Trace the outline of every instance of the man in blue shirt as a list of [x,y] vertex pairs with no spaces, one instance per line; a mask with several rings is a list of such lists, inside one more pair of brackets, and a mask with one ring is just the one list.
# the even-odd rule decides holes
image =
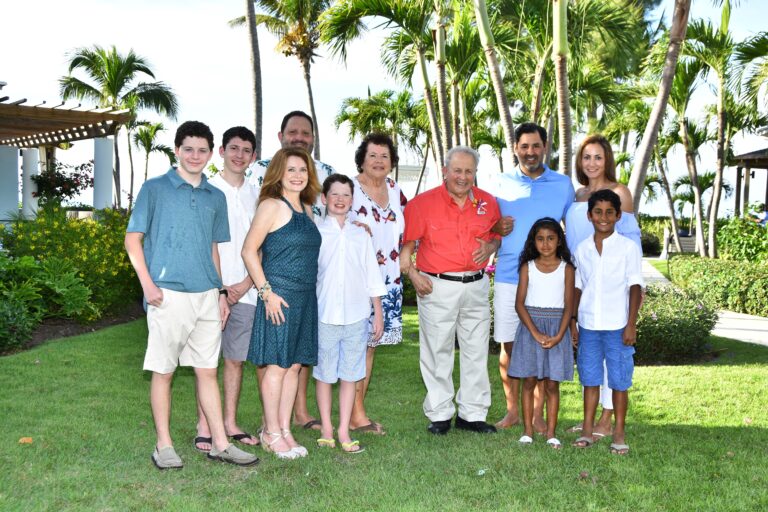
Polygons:
[[[529,232],[535,221],[544,217],[562,219],[574,198],[574,189],[571,179],[548,168],[543,162],[546,153],[547,133],[544,128],[533,123],[522,123],[515,131],[515,151],[519,164],[512,172],[499,174],[494,188],[502,217],[493,230],[503,236],[497,259],[494,284],[494,339],[501,344],[499,368],[506,399],[506,416],[496,424],[497,428],[507,428],[520,423],[518,402],[520,394],[520,381],[507,375],[511,352],[519,322],[515,309],[515,301],[519,276],[519,256]],[[546,431],[546,426],[543,421],[542,401],[538,400],[534,412],[534,426],[539,431]]]
[[175,153],[180,167],[172,168],[164,175],[147,181],[140,190],[127,229],[124,245],[141,284],[147,305],[148,341],[143,369],[153,372],[149,397],[158,440],[151,459],[160,470],[184,467],[174,449],[170,432],[171,386],[174,372],[178,365],[194,367],[197,383],[198,400],[210,428],[213,442],[207,458],[239,465],[251,465],[258,462],[258,458],[228,443],[224,427],[217,377],[217,371],[222,329],[229,314],[226,292],[222,285],[217,244],[230,240],[225,195],[209,184],[203,172],[212,155],[213,136],[207,125],[196,121],[188,121],[178,127],[175,137]]

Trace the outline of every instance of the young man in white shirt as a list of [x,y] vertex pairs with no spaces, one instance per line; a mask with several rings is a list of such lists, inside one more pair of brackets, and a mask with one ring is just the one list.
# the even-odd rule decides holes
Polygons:
[[335,447],[331,417],[332,385],[341,379],[339,391],[339,418],[338,435],[342,450],[348,453],[361,453],[364,449],[350,437],[349,426],[355,395],[355,383],[365,377],[369,318],[372,304],[374,309],[374,340],[383,335],[383,317],[381,297],[388,293],[380,272],[370,236],[364,229],[351,223],[346,217],[352,206],[354,186],[350,177],[334,173],[324,181],[321,199],[326,208],[326,215],[316,221],[323,240],[319,254],[317,287],[318,305],[318,363],[312,372],[316,382],[317,403],[321,418],[321,436],[316,443],[321,447]]
[[[228,129],[224,132],[219,153],[224,162],[222,171],[209,180],[210,184],[222,191],[226,197],[229,227],[231,238],[229,242],[218,244],[218,252],[221,264],[222,280],[230,309],[230,316],[223,332],[221,345],[224,362],[223,380],[224,390],[223,416],[226,433],[230,440],[247,445],[259,444],[258,438],[246,432],[239,427],[236,419],[242,381],[243,363],[246,359],[250,343],[257,296],[241,256],[242,247],[252,221],[258,201],[258,188],[245,178],[245,172],[255,159],[255,135],[247,128],[239,126]],[[209,451],[211,445],[210,432],[204,416],[198,406],[198,417],[197,436],[194,441],[195,448],[201,451]]]
[[576,292],[575,301],[578,318],[572,319],[571,331],[575,332],[578,319],[578,345],[577,364],[581,383],[584,387],[584,418],[582,435],[572,445],[585,449],[594,443],[592,432],[600,385],[603,381],[603,360],[605,359],[608,375],[608,383],[613,392],[615,416],[611,453],[624,456],[630,451],[625,439],[625,422],[628,405],[628,390],[632,383],[634,346],[636,342],[636,326],[643,284],[642,271],[642,254],[636,243],[613,230],[621,214],[621,202],[619,196],[611,190],[606,189],[593,193],[588,202],[588,216],[594,227],[594,237],[587,238],[578,246],[574,255],[576,267]]

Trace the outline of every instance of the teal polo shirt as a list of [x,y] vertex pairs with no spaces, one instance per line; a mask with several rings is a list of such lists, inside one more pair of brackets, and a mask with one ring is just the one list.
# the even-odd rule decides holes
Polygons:
[[165,175],[148,180],[143,185],[137,197],[126,231],[144,233],[143,251],[151,278],[158,287],[184,292],[201,292],[223,286],[212,259],[212,244],[230,241],[226,198],[222,191],[209,184],[205,174],[198,186],[194,187],[180,177],[172,167]]
[[502,217],[512,216],[515,220],[513,230],[510,234],[502,238],[502,243],[498,253],[495,275],[495,282],[518,284],[519,278],[519,258],[531,227],[539,218],[550,217],[558,221],[562,220],[574,199],[575,193],[571,178],[550,169],[546,166],[544,172],[536,179],[531,178],[521,171],[518,165],[512,172],[499,174],[493,189]]

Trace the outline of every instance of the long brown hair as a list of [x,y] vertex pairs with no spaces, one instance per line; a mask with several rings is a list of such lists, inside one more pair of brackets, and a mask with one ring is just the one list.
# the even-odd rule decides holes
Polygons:
[[589,181],[582,167],[582,155],[587,145],[596,144],[602,147],[604,151],[605,163],[604,175],[607,180],[613,183],[617,183],[616,174],[616,168],[614,154],[610,143],[602,134],[593,134],[586,137],[582,142],[576,154],[576,173],[577,181],[583,186],[587,186]]
[[292,156],[299,157],[305,162],[308,172],[308,181],[306,186],[300,193],[300,201],[304,204],[313,205],[321,189],[317,176],[316,168],[313,160],[305,150],[298,148],[284,148],[277,151],[271,160],[265,174],[259,196],[260,202],[267,198],[279,199],[282,195],[282,180],[287,168],[287,159]]

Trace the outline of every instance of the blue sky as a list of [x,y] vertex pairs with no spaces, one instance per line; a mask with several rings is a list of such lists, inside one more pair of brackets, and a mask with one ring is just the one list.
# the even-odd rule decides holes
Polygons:
[[[75,0],[68,2],[48,0],[28,0],[8,3],[0,20],[0,80],[9,84],[2,92],[13,100],[25,97],[32,106],[45,100],[51,106],[59,103],[58,78],[66,73],[67,53],[76,47],[115,44],[122,52],[132,48],[150,61],[158,79],[170,84],[179,97],[181,108],[179,120],[196,119],[209,123],[217,136],[231,125],[252,123],[251,79],[246,29],[230,29],[226,22],[242,14],[243,0],[220,0],[216,2],[193,0],[118,1],[114,0]],[[355,144],[350,143],[344,127],[337,131],[332,123],[343,97],[366,96],[369,86],[373,93],[385,88],[398,88],[393,80],[385,75],[379,64],[380,33],[374,32],[352,45],[346,67],[322,49],[312,69],[313,88],[318,112],[322,158],[342,172],[354,174],[353,155]],[[262,31],[260,37],[264,86],[264,155],[270,155],[279,147],[276,135],[283,114],[296,108],[308,110],[308,101],[301,69],[296,58],[287,58],[276,52],[274,38]],[[732,14],[731,25],[738,40],[763,29],[764,1],[752,0],[742,3]],[[77,163],[92,158],[92,142],[80,142],[70,151],[61,153],[61,159]],[[693,0],[692,17],[713,17],[719,24],[719,10],[708,0]],[[764,137],[737,141],[737,152],[751,151],[768,144]],[[761,198],[765,189],[765,173],[759,173],[752,187],[754,201]],[[167,162],[159,157],[151,159],[150,176],[165,172]],[[497,168],[495,158],[483,152],[481,175]],[[703,86],[696,102],[700,105],[712,102],[714,97]],[[684,172],[682,156],[673,155],[670,164],[677,172]],[[658,201],[642,210],[664,215],[663,203]],[[169,130],[164,141],[171,146],[174,122],[164,121]],[[405,163],[419,164],[414,155],[405,155]],[[671,14],[673,1],[668,0],[661,7]],[[135,155],[138,167],[142,168],[143,154]],[[705,163],[714,158],[713,154],[703,154]],[[734,170],[725,175],[733,184]],[[437,175],[432,170],[431,183],[436,183]],[[733,208],[731,199],[724,204],[726,209]],[[154,120],[151,115],[141,115],[145,119]]]

